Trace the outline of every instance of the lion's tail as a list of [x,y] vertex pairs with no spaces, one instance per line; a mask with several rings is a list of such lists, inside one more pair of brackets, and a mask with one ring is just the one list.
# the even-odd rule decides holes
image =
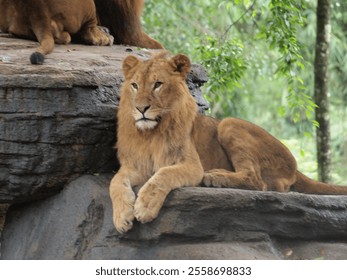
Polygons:
[[37,39],[40,44],[40,46],[35,52],[31,54],[30,59],[31,63],[34,64],[39,64],[39,65],[43,64],[45,57],[45,55],[52,52],[55,43],[53,35],[51,28],[51,22],[47,19],[43,19],[41,20],[33,23],[33,32],[34,32]]
[[302,193],[310,194],[329,195],[347,195],[347,187],[328,184],[316,181],[309,178],[300,172],[298,170],[296,173],[296,182],[292,185],[293,190]]
[[39,64],[39,65],[43,64],[45,57],[45,55],[51,52],[53,52],[52,51],[54,47],[54,41],[53,37],[51,38],[45,38],[40,41],[40,46],[36,51],[31,54],[30,58],[30,62],[33,64]]

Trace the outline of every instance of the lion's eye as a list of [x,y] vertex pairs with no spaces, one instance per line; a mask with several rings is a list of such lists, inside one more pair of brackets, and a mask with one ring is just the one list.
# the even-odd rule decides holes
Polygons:
[[135,83],[131,83],[131,86],[136,90],[138,90],[138,85]]
[[163,83],[159,81],[156,81],[153,88],[154,90],[159,88]]

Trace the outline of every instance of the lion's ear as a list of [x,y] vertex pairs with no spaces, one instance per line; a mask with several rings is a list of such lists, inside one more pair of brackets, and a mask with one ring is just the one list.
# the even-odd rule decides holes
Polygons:
[[190,59],[185,55],[183,54],[179,54],[170,59],[172,61],[176,71],[181,73],[182,77],[186,78],[189,71],[190,71],[191,65]]
[[127,78],[132,74],[132,70],[137,66],[140,61],[138,58],[132,55],[129,55],[123,60],[122,69],[124,75],[126,79]]

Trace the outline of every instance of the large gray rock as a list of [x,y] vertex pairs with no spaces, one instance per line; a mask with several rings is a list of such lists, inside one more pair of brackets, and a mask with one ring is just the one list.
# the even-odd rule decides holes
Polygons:
[[[101,172],[110,172],[117,169],[116,153],[113,147],[116,142],[116,108],[118,104],[120,88],[123,78],[120,69],[123,58],[130,53],[146,58],[151,53],[122,46],[100,47],[81,45],[57,45],[52,53],[47,56],[44,65],[30,65],[29,56],[38,43],[26,40],[15,39],[0,33],[0,199],[0,203],[18,203],[41,198],[54,194],[70,181],[82,174],[91,174]],[[201,108],[206,108],[207,104],[202,97],[200,87],[207,79],[206,73],[199,65],[194,65],[187,81],[188,85]]]
[[347,259],[347,196],[320,196],[291,193],[259,192],[231,189],[189,188],[178,189],[170,194],[157,219],[147,224],[140,224],[136,222],[133,229],[125,235],[120,235],[116,232],[112,223],[112,212],[110,199],[108,193],[108,186],[112,175],[90,176],[86,175],[70,183],[59,194],[42,201],[10,208],[3,234],[2,259],[269,259],[302,258]]
[[0,112],[1,116],[0,129],[0,202],[15,203],[45,197],[55,192],[62,187],[70,180],[82,174],[113,170],[117,161],[113,147],[116,140],[115,133],[115,108],[119,98],[118,94],[121,81],[119,70],[121,59],[126,55],[125,48],[110,47],[100,48],[76,45],[57,46],[52,54],[48,56],[45,64],[41,66],[31,65],[28,58],[32,49],[38,43],[10,38],[1,38],[1,54],[3,63],[0,64]]

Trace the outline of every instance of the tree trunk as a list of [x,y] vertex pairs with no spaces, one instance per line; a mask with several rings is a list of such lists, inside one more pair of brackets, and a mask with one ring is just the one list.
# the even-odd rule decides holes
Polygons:
[[330,19],[331,15],[331,0],[318,0],[317,11],[317,31],[315,57],[314,67],[315,75],[314,95],[315,103],[319,106],[316,109],[316,119],[319,124],[319,127],[316,132],[317,150],[318,172],[320,181],[327,182],[330,180],[331,163],[330,140],[329,108],[328,95],[328,76],[329,54],[330,33],[331,29]]

